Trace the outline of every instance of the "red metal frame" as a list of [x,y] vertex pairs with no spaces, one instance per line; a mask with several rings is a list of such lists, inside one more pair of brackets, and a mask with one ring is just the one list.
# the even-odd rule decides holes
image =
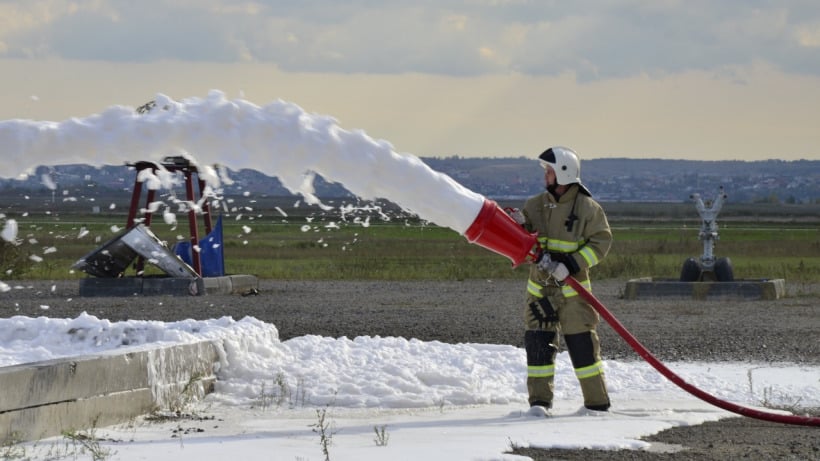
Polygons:
[[[127,165],[136,168],[136,175],[126,224],[126,228],[132,228],[135,224],[139,209],[139,204],[142,193],[143,184],[139,179],[140,171],[150,169],[154,172],[161,168],[171,172],[181,172],[185,179],[186,200],[192,204],[196,202],[193,183],[195,174],[199,191],[199,201],[203,198],[205,187],[205,181],[200,178],[196,166],[192,165],[186,159],[179,157],[166,158],[160,166],[153,162],[141,161]],[[197,250],[199,241],[198,222],[195,209],[192,205],[188,211],[188,219],[190,238],[192,249],[191,253],[193,269],[198,275],[202,276],[201,258]],[[149,228],[153,217],[149,207],[155,199],[155,190],[147,190],[143,222]],[[206,235],[212,231],[212,223],[208,201],[204,200],[202,206],[202,213],[205,227]],[[134,265],[139,276],[144,269],[144,258],[139,257]]]

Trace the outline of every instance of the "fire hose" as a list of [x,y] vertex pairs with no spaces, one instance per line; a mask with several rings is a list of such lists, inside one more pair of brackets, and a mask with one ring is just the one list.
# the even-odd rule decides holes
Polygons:
[[734,413],[753,418],[768,421],[795,425],[814,426],[820,426],[820,417],[773,413],[746,407],[720,399],[688,383],[662,363],[627,330],[597,298],[572,277],[568,277],[563,281],[568,284],[604,318],[608,323],[639,355],[664,376],[685,391],[706,402],[723,409]]

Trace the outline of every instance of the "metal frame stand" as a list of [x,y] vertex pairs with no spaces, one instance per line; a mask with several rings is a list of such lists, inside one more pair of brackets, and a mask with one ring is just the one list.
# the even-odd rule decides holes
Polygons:
[[[199,200],[203,199],[203,194],[205,187],[205,181],[200,178],[197,168],[183,157],[166,157],[160,165],[153,162],[141,161],[127,165],[136,168],[136,174],[126,226],[129,229],[137,223],[137,217],[139,210],[139,203],[142,195],[143,183],[139,180],[140,172],[148,168],[154,173],[160,168],[174,173],[179,172],[183,174],[185,181],[186,201],[190,204],[188,208],[188,219],[190,240],[192,247],[191,253],[193,269],[202,278],[202,272],[201,259],[198,251],[199,237],[198,222],[195,209],[194,183],[195,174],[199,192]],[[155,199],[156,190],[148,189],[146,194],[145,205],[142,222],[146,227],[150,227],[152,216],[150,205]],[[208,201],[204,200],[201,208],[205,227],[205,236],[212,231],[212,222]],[[144,258],[139,257],[135,263],[136,273],[141,274],[144,269]]]

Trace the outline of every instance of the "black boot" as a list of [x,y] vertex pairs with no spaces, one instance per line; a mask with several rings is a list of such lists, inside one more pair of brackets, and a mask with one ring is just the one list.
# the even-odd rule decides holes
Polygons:
[[551,409],[551,402],[539,401],[535,401],[530,403],[531,408],[532,407],[537,406],[543,407],[547,409]]
[[595,405],[585,405],[585,408],[589,409],[589,410],[605,412],[611,407],[610,403],[605,403],[607,404]]

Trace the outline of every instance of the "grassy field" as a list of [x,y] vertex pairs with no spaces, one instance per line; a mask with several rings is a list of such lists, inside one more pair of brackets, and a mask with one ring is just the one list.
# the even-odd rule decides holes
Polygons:
[[[224,210],[224,248],[226,269],[229,274],[252,274],[265,279],[342,279],[441,280],[526,278],[526,267],[512,268],[507,259],[471,243],[452,230],[429,225],[385,203],[364,210],[348,209],[344,217],[338,214],[339,201],[334,212],[297,204],[293,199],[236,199]],[[759,205],[746,211],[751,217],[728,212],[724,221],[719,215],[720,237],[714,254],[731,258],[737,279],[782,278],[801,284],[820,281],[820,233],[814,208],[783,210],[782,206],[763,207]],[[27,207],[27,211],[6,209],[6,217],[17,220],[19,246],[5,245],[0,261],[6,278],[57,279],[86,277],[84,273],[70,270],[72,264],[110,238],[125,224],[125,204],[110,205],[108,212],[90,213],[85,206]],[[615,239],[609,256],[592,272],[595,279],[640,277],[677,278],[685,258],[701,256],[704,247],[698,239],[699,217],[691,204],[605,204]],[[177,226],[168,225],[156,215],[151,229],[169,245],[188,236],[187,215],[179,213]],[[147,273],[159,273],[149,266]]]

